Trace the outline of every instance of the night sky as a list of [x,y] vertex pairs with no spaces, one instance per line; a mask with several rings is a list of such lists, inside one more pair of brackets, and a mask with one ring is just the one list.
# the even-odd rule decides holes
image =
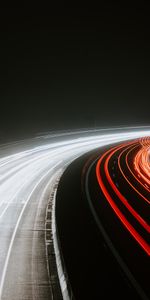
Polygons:
[[150,53],[149,6],[143,2],[135,7],[111,4],[106,1],[99,9],[90,7],[82,8],[69,8],[64,5],[46,10],[41,9],[40,14],[22,9],[1,9],[1,25],[0,74],[1,78],[0,97],[1,108],[0,131],[1,136],[10,136],[15,137],[28,135],[44,131],[58,130],[89,127],[107,127],[123,125],[150,125]]

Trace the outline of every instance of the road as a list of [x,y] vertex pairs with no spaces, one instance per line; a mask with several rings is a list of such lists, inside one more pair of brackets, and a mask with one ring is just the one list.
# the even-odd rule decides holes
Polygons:
[[69,166],[62,176],[58,188],[56,206],[56,218],[58,234],[62,251],[67,274],[72,290],[75,299],[108,299],[110,294],[115,299],[141,299],[148,300],[150,296],[149,281],[149,267],[150,245],[149,240],[150,226],[149,222],[150,206],[150,178],[149,161],[150,137],[143,138],[107,146],[104,146],[88,153],[79,158]]
[[130,130],[117,133],[101,132],[91,133],[86,131],[86,134],[82,133],[53,136],[40,136],[33,139],[1,145],[0,150],[0,246],[0,299],[14,300],[33,299],[54,299],[53,291],[51,282],[49,266],[46,249],[46,210],[50,195],[53,191],[53,187],[60,175],[74,159],[86,152],[104,145],[109,144],[142,136],[149,135],[148,131],[139,129],[130,132]]
[[[127,142],[113,148],[111,148],[102,155],[99,159],[96,166],[96,174],[100,189],[103,193],[110,209],[111,208],[113,212],[114,222],[110,218],[111,225],[113,228],[113,235],[111,239],[115,245],[118,244],[118,250],[126,264],[129,271],[125,270],[123,271],[127,272],[130,279],[141,295],[144,300],[144,290],[146,294],[150,294],[148,270],[150,251],[150,224],[149,220],[150,212],[150,180],[149,161],[150,137],[131,142]],[[112,228],[107,229],[110,237],[112,234]],[[119,223],[120,229],[120,235],[119,233],[117,221]],[[122,243],[118,242],[122,239]]]

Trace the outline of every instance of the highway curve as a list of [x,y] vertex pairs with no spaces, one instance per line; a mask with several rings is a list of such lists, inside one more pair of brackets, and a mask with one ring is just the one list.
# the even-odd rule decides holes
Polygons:
[[[55,293],[53,286],[55,277],[54,270],[54,254],[50,247],[53,243],[51,235],[52,230],[50,221],[46,217],[50,215],[50,211],[48,207],[50,197],[53,201],[53,193],[55,184],[68,165],[76,158],[97,147],[141,136],[145,136],[148,129],[135,129],[131,128],[121,129],[115,130],[103,130],[70,132],[55,134],[55,133],[36,136],[35,138],[0,145],[0,300],[49,299],[62,299],[60,293]],[[53,260],[49,261],[50,254]]]
[[140,139],[136,139],[103,147],[94,151],[92,151],[75,160],[66,170],[61,178],[58,188],[56,198],[56,221],[60,247],[66,274],[73,297],[77,300],[86,299],[109,299],[111,294],[112,299],[150,299],[150,290],[149,286],[150,270],[149,257],[150,259],[150,184],[150,137],[145,137]]

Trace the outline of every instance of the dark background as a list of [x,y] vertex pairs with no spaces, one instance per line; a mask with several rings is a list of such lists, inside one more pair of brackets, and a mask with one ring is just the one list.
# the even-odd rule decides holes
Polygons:
[[0,33],[1,37],[0,60],[0,102],[1,106],[0,127],[0,137],[22,137],[49,130],[58,130],[89,127],[107,127],[125,125],[150,125],[150,90],[149,85],[150,55],[149,4],[142,2],[137,2],[136,6],[113,4],[106,1],[100,8],[88,6],[84,7],[69,7],[62,4],[56,3],[56,7],[42,8],[37,12],[29,6],[20,8],[16,7],[6,7],[0,10],[1,20]]

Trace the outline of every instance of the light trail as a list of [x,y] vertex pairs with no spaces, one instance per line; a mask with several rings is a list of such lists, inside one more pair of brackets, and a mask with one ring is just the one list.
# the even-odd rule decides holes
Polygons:
[[[145,251],[150,256],[150,251],[149,236],[148,237],[148,241],[141,233],[137,228],[136,222],[141,225],[148,234],[148,236],[150,232],[150,226],[147,222],[145,218],[138,213],[135,208],[133,208],[133,203],[136,208],[138,200],[136,195],[131,197],[135,197],[135,199],[132,199],[132,204],[130,204],[128,199],[120,191],[121,187],[118,188],[114,179],[110,174],[109,165],[113,157],[117,160],[117,168],[121,173],[122,177],[131,188],[140,196],[146,200],[149,205],[149,199],[145,198],[133,185],[130,181],[130,176],[127,178],[122,169],[121,164],[121,160],[123,153],[127,151],[127,154],[131,149],[131,148],[135,150],[137,145],[141,142],[134,141],[136,142],[130,142],[111,148],[102,155],[101,156],[96,166],[96,174],[99,185],[102,191],[108,202],[122,223],[134,238]],[[149,186],[147,178],[150,174],[149,173],[149,138],[145,138],[147,139],[142,139],[142,149],[138,151],[135,157],[135,164],[136,170],[140,173],[140,177],[144,178]],[[122,207],[118,206],[116,199],[113,195],[112,190],[122,204]],[[135,222],[131,222],[131,216],[137,221]],[[147,213],[146,209],[141,213],[145,214]],[[147,175],[146,180],[143,174],[143,173]],[[127,160],[123,160],[124,164]],[[124,191],[125,189],[124,185],[123,187]],[[130,194],[130,192],[127,193]]]
[[141,186],[145,188],[144,189],[148,191],[149,193],[149,189],[150,190],[148,186],[141,181],[138,176],[135,167],[133,170],[130,166],[130,161],[129,156],[133,149],[132,149],[127,153],[126,158],[126,164],[129,170],[132,175]]
[[126,151],[127,150],[129,151],[126,153],[125,160],[129,171],[131,172],[131,168],[130,170],[129,165],[127,161],[127,157],[130,152],[131,151],[132,151],[137,148],[138,144],[137,142],[136,145],[137,146],[132,146],[134,145],[127,147],[129,148],[125,148],[119,155],[118,159],[118,163],[119,169],[122,175],[131,187],[133,189],[137,192],[135,193],[138,193],[141,197],[142,198],[148,203],[150,204],[150,201],[140,192],[139,191],[132,183],[128,178],[128,177],[123,170],[121,163],[121,160],[122,156]]
[[[88,130],[80,136],[80,131],[77,134],[71,133],[62,136],[56,137],[54,142],[51,136],[25,141],[4,145],[0,149],[0,246],[0,300],[5,299],[13,299],[17,300],[24,299],[35,299],[37,295],[35,295],[36,291],[41,299],[49,299],[50,288],[47,267],[47,259],[45,253],[45,244],[42,248],[41,243],[45,243],[44,239],[44,233],[40,239],[35,237],[35,232],[42,234],[45,230],[45,213],[48,199],[43,196],[43,192],[49,181],[49,192],[53,183],[57,178],[58,170],[63,170],[77,157],[88,151],[99,147],[117,142],[146,136],[150,134],[150,131],[144,129],[138,130],[125,132],[120,130],[111,134],[104,131],[96,131],[95,136],[91,130],[88,137]],[[41,278],[39,282],[33,279],[37,276],[35,273],[37,269],[41,269]],[[11,147],[15,147],[16,153],[10,154]],[[37,260],[37,253],[32,251],[37,248],[38,256]],[[39,212],[42,206],[42,216]],[[22,146],[22,151],[18,150]]]
[[137,154],[134,160],[135,168],[138,173],[138,176],[141,177],[148,186],[149,188],[150,184],[150,138],[144,138],[146,139],[141,139],[141,142],[142,148]]

